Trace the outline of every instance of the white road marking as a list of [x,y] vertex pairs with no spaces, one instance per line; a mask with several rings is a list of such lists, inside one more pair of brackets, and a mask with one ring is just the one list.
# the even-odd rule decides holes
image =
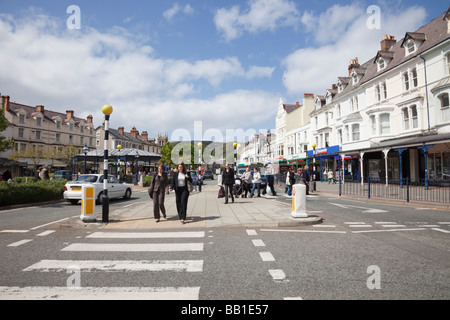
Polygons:
[[175,271],[198,272],[203,272],[203,260],[172,260],[142,261],[124,260],[41,260],[41,261],[26,268],[22,271],[33,271],[48,272],[53,271],[57,272],[66,271],[70,268],[76,266],[83,272],[102,271]]
[[284,300],[304,300],[300,297],[286,297],[284,298],[282,299]]
[[439,231],[445,233],[450,233],[450,231],[438,228],[432,228],[432,230]]
[[114,252],[114,251],[121,252],[153,252],[172,251],[170,252],[179,251],[203,251],[203,243],[155,243],[139,244],[121,243],[109,244],[87,243],[74,243],[63,249],[60,251],[91,251]]
[[201,238],[205,237],[205,232],[200,232],[95,232],[87,236],[86,238],[97,238],[112,239],[110,238],[126,239],[143,238],[141,239],[150,238]]
[[316,225],[313,225],[313,227],[322,228],[334,228],[337,226],[333,225],[325,225],[320,224]]
[[382,227],[388,228],[392,227],[393,228],[398,227],[402,228],[407,226],[403,225],[395,224],[389,224],[387,225],[382,225]]
[[62,219],[52,222],[38,226],[30,229],[31,230],[35,230],[49,225],[64,221],[69,219],[70,218],[65,218],[63,219]]
[[198,300],[200,287],[162,287],[158,288],[150,287],[99,287],[101,288],[88,287],[75,288],[61,287],[0,287],[0,298],[3,300],[186,300]]
[[385,232],[402,231],[415,231],[428,230],[424,228],[411,228],[409,229],[394,229],[376,230],[368,230],[356,231],[352,231],[352,233],[362,233],[379,232]]
[[279,269],[273,269],[269,270],[270,275],[272,276],[273,280],[279,280],[277,281],[284,280],[286,277],[286,275],[283,270]]
[[27,239],[23,240],[13,243],[7,246],[10,247],[16,247],[29,242],[34,241],[31,239]]
[[275,261],[275,259],[271,253],[269,252],[261,252],[259,253],[262,259],[262,261]]
[[258,247],[261,246],[265,246],[265,245],[263,241],[259,239],[254,239],[256,240],[252,240],[252,241],[254,245],[254,246]]
[[38,236],[46,236],[55,232],[57,231],[53,230],[48,230],[46,231],[45,231],[39,234],[36,235]]
[[0,231],[0,233],[27,233],[30,231],[28,230],[4,230]]
[[372,227],[371,225],[361,224],[349,224],[349,227]]
[[247,234],[250,236],[257,235],[256,230],[246,230]]
[[362,225],[366,223],[364,222],[344,222],[344,224],[351,224],[354,225],[352,224],[358,225]]
[[418,227],[426,227],[433,228],[437,228],[440,226],[438,225],[418,225]]
[[318,230],[287,230],[269,229],[261,229],[261,231],[276,232],[288,232],[307,233],[327,233],[344,234],[348,232],[344,231],[336,231]]

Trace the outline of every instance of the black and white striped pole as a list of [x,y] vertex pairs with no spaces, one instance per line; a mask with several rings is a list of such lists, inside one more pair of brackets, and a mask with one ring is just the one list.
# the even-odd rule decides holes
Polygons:
[[106,105],[102,107],[102,111],[105,116],[105,124],[104,147],[104,172],[103,183],[102,206],[102,221],[105,223],[109,222],[109,209],[108,186],[108,161],[109,139],[109,120],[111,113],[112,115],[113,110],[112,106]]

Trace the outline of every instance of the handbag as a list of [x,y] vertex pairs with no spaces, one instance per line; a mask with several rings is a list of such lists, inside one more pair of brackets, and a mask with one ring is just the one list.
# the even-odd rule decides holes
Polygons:
[[223,186],[220,186],[220,188],[218,194],[218,198],[224,198],[225,196],[225,191]]
[[148,193],[151,199],[153,199],[153,186],[152,186],[148,189]]
[[193,187],[191,182],[187,180],[186,179],[187,183],[187,184],[189,192],[193,192]]

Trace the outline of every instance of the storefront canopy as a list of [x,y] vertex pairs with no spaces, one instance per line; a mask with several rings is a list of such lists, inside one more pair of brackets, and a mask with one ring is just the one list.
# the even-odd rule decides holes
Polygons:
[[[119,151],[118,149],[110,149],[108,152],[108,160],[120,159],[120,161],[133,162],[137,160],[140,162],[147,162],[147,163],[160,161],[161,155],[151,152],[149,152],[137,149],[123,149]],[[87,154],[80,154],[73,158],[73,162],[83,161],[102,162],[104,159],[104,150],[97,149],[88,152]]]

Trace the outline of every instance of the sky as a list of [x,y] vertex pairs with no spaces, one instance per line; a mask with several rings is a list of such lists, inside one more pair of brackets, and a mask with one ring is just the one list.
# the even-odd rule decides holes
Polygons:
[[341,1],[297,0],[150,0],[106,1],[90,0],[0,0],[0,94],[11,96],[11,101],[31,106],[42,105],[47,109],[64,113],[74,109],[76,117],[94,116],[95,127],[103,123],[102,105],[114,106],[109,127],[116,128],[123,126],[128,133],[134,126],[139,132],[146,131],[155,138],[158,133],[168,133],[170,140],[177,140],[177,134],[205,140],[236,140],[235,133],[265,132],[274,128],[280,99],[287,104],[302,103],[304,94],[322,95],[341,76],[348,76],[348,62],[357,56],[361,64],[376,56],[383,34],[394,35],[396,40],[402,39],[406,32],[413,32],[446,11],[449,3],[442,0],[370,0]]

